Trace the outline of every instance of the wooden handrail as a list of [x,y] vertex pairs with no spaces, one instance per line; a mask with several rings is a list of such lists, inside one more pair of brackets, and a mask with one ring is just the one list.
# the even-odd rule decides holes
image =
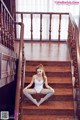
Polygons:
[[19,52],[19,58],[18,67],[17,80],[16,92],[15,103],[15,114],[14,112],[15,116],[14,114],[15,120],[18,120],[19,114],[19,108],[20,96],[21,88],[22,74],[22,69],[23,55],[23,44],[24,30],[24,24],[23,23],[19,23],[19,25],[21,25],[20,39]]
[[64,14],[69,15],[69,13],[64,12],[66,13],[60,12],[16,12],[16,14],[61,14],[66,15]]

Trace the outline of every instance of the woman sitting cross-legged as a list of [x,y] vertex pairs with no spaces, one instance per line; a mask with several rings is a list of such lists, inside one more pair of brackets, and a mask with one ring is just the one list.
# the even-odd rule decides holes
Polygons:
[[[36,69],[37,74],[33,75],[32,80],[28,86],[23,89],[23,91],[24,95],[36,105],[38,106],[50,97],[54,94],[54,89],[48,85],[47,78],[47,76],[45,74],[44,68],[42,64],[41,64],[37,66]],[[46,94],[43,98],[42,97],[38,103],[37,100],[33,98],[31,94],[39,94],[37,93],[42,94]],[[34,88],[30,88],[33,84],[34,82]],[[44,83],[46,88],[43,88],[43,87]]]

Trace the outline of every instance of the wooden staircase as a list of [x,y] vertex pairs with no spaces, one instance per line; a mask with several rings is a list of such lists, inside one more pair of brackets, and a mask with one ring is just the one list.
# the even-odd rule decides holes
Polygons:
[[[45,102],[38,107],[36,106],[29,100],[24,96],[23,98],[22,105],[23,114],[22,115],[22,120],[75,120],[74,113],[74,109],[73,92],[72,82],[71,73],[71,68],[70,61],[26,61],[26,71],[25,73],[26,77],[24,85],[25,86],[29,84],[32,78],[32,75],[36,74],[35,71],[35,67],[40,64],[40,63],[44,65],[45,71],[48,78],[48,82],[50,86],[52,86],[55,90],[55,94]],[[38,100],[45,95],[38,95],[36,94],[32,96],[34,97]]]

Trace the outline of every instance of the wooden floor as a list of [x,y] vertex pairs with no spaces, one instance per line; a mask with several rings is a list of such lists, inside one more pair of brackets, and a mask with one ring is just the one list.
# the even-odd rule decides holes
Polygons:
[[26,60],[37,60],[42,61],[40,60],[45,61],[45,60],[48,61],[69,61],[70,60],[69,51],[68,53],[67,43],[58,43],[52,42],[54,43],[46,42],[41,43],[37,42],[31,43],[28,42],[28,44],[26,41],[25,46],[25,54]]

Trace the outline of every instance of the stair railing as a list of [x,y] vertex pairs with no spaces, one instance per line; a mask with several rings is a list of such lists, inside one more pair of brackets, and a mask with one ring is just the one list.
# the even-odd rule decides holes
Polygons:
[[3,1],[4,0],[0,0],[0,43],[6,47],[14,51],[14,47],[15,35],[15,27],[14,20],[6,6]]
[[10,49],[14,51],[14,47],[15,35],[15,25],[20,25],[21,27],[20,36],[19,51],[18,65],[17,80],[16,90],[15,103],[15,108],[14,115],[15,113],[14,118],[16,120],[18,120],[20,116],[19,115],[22,111],[23,110],[19,107],[22,105],[22,91],[24,86],[24,82],[25,72],[24,73],[25,69],[25,64],[24,49],[24,43],[23,39],[24,35],[24,30],[23,17],[21,21],[22,22],[15,22],[9,11],[3,1],[4,0],[0,0],[0,44],[1,44]]
[[[27,32],[30,34],[29,39],[26,35],[26,40],[28,41],[32,41],[30,42],[35,41],[40,41],[38,42],[45,41],[50,41],[48,42],[52,41],[56,41],[61,42],[61,41],[66,41],[66,38],[63,39],[65,40],[62,40],[61,36],[62,28],[62,22],[60,21],[63,21],[64,17],[67,17],[68,19],[69,13],[52,12],[16,12],[17,18],[19,15],[19,20],[21,19],[20,17],[22,16],[24,20],[26,15],[27,16],[28,16],[28,17],[30,21],[30,24],[28,24],[30,28],[31,29]],[[54,33],[53,29],[56,29],[52,27],[54,27],[54,24],[51,23],[53,23],[52,21],[54,20],[55,16],[56,16],[59,22],[56,24],[57,31],[57,37],[55,38],[52,36]],[[37,24],[37,29],[38,27],[37,31],[39,34],[38,38],[35,38],[34,33],[35,29],[34,26],[36,27],[34,23],[35,18],[36,20],[38,19],[39,20],[39,24],[35,23]],[[47,35],[45,39],[45,37],[43,37],[44,32],[43,34],[44,30],[44,21],[43,23],[44,19],[45,17],[47,22],[47,27],[46,31]],[[25,28],[29,27],[27,25],[27,23],[26,25],[24,21],[25,26],[26,26]],[[57,28],[57,26],[58,26],[60,27]],[[27,22],[27,17],[26,19]],[[37,15],[37,18],[36,17]]]
[[15,120],[19,120],[21,116],[22,108],[21,110],[22,100],[22,92],[24,84],[25,71],[24,73],[25,69],[25,64],[24,51],[24,43],[23,39],[24,35],[24,24],[22,23],[18,24],[21,25],[20,38],[19,52],[19,57],[18,66],[17,79],[16,93],[15,102],[15,107],[14,118]]
[[80,119],[80,57],[79,42],[79,31],[77,26],[71,14],[69,14],[69,20],[68,35],[68,44],[70,52],[70,55],[72,60],[72,64],[74,67],[74,74],[73,75],[75,79],[75,83],[74,87],[76,91],[75,98],[77,106],[76,109],[76,114]]

